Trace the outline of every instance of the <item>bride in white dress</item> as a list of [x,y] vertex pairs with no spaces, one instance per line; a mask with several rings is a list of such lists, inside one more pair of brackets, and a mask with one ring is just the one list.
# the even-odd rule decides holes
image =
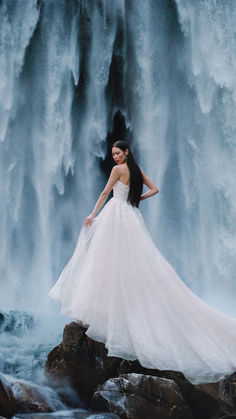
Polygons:
[[[236,320],[210,307],[188,288],[155,246],[145,226],[139,207],[139,202],[159,192],[157,187],[136,164],[128,144],[124,141],[116,141],[112,147],[112,155],[116,163],[111,172],[110,177],[92,212],[86,219],[80,232],[74,252],[48,296],[62,302],[62,314],[80,321],[87,327],[86,333],[90,338],[104,343],[109,355],[131,360],[138,359],[142,366],[149,368],[181,371],[191,381],[197,383],[217,380],[226,374],[236,371]],[[97,213],[108,197],[113,188],[113,196],[97,216]],[[142,195],[143,183],[150,189]]]

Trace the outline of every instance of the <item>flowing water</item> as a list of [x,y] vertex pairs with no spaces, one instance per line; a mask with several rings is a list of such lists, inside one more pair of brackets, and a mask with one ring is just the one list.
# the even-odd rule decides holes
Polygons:
[[[236,170],[236,3],[232,0],[128,0],[2,0],[0,4],[0,231],[1,238],[0,257],[0,309],[26,311],[45,319],[48,315],[53,321],[41,321],[37,344],[47,340],[46,335],[55,330],[55,337],[60,333],[63,321],[51,316],[58,312],[58,305],[48,299],[47,293],[71,255],[83,220],[90,211],[105,183],[111,166],[107,154],[108,143],[124,136],[131,142],[138,162],[160,189],[160,194],[141,204],[141,209],[156,245],[191,289],[211,305],[235,316],[236,224],[235,174]],[[14,336],[22,345],[22,361],[12,361],[13,375],[15,364],[24,369],[27,351],[24,347],[25,338]],[[1,336],[6,348],[10,341],[3,331]],[[0,364],[9,363],[4,354]]]

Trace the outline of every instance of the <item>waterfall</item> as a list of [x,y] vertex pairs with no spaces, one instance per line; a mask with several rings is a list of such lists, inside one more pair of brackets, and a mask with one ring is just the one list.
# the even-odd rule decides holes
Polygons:
[[84,218],[91,210],[106,181],[110,165],[107,155],[108,142],[124,134],[131,143],[138,162],[160,189],[158,196],[141,203],[141,210],[156,245],[191,289],[215,307],[233,313],[236,264],[235,216],[236,204],[234,181],[236,162],[235,142],[236,120],[236,77],[235,30],[236,6],[233,0],[226,2],[215,0],[171,0],[115,0],[2,0],[0,4],[0,222],[1,245],[0,252],[0,308],[46,311],[54,304],[47,298],[47,293],[71,255]]

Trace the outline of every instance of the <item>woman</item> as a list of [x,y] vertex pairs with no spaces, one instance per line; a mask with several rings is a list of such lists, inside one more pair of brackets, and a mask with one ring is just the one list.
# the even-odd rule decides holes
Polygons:
[[[148,198],[159,192],[158,188],[136,164],[128,144],[123,141],[116,141],[112,147],[112,156],[116,163],[111,172],[109,179],[92,212],[86,219],[82,228],[72,257],[64,269],[49,295],[62,303],[62,313],[80,321],[87,327],[86,334],[93,339],[104,342],[110,356],[115,356],[130,360],[138,359],[142,366],[149,368],[166,369],[182,371],[189,380],[196,383],[210,381],[216,381],[223,376],[236,370],[236,320],[210,307],[188,289],[155,246],[146,228],[138,207],[141,200]],[[97,217],[97,213],[113,189],[113,196]],[[143,182],[150,189],[142,195]]]
[[[112,169],[110,177],[94,208],[92,213],[86,218],[84,225],[87,226],[89,225],[96,214],[108,197],[116,182],[118,181],[124,184],[129,187],[128,202],[138,207],[140,200],[150,197],[159,192],[158,188],[155,185],[141,169],[137,165],[129,148],[128,144],[124,141],[120,140],[113,143],[112,148],[112,155],[117,165]],[[143,182],[149,189],[148,192],[141,196],[143,186]]]

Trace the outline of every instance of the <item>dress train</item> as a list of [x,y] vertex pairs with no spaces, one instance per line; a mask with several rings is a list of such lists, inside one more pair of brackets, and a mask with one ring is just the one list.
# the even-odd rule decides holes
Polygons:
[[216,381],[226,374],[236,371],[236,320],[210,307],[191,291],[178,276],[172,267],[156,248],[146,228],[140,211],[127,202],[129,187],[118,181],[113,188],[113,196],[89,227],[82,227],[73,255],[48,295],[62,303],[62,314],[81,321],[89,326],[86,333],[91,338],[104,343],[110,356],[115,356],[130,360],[138,359],[141,365],[148,368],[182,371],[187,378],[193,383]]

